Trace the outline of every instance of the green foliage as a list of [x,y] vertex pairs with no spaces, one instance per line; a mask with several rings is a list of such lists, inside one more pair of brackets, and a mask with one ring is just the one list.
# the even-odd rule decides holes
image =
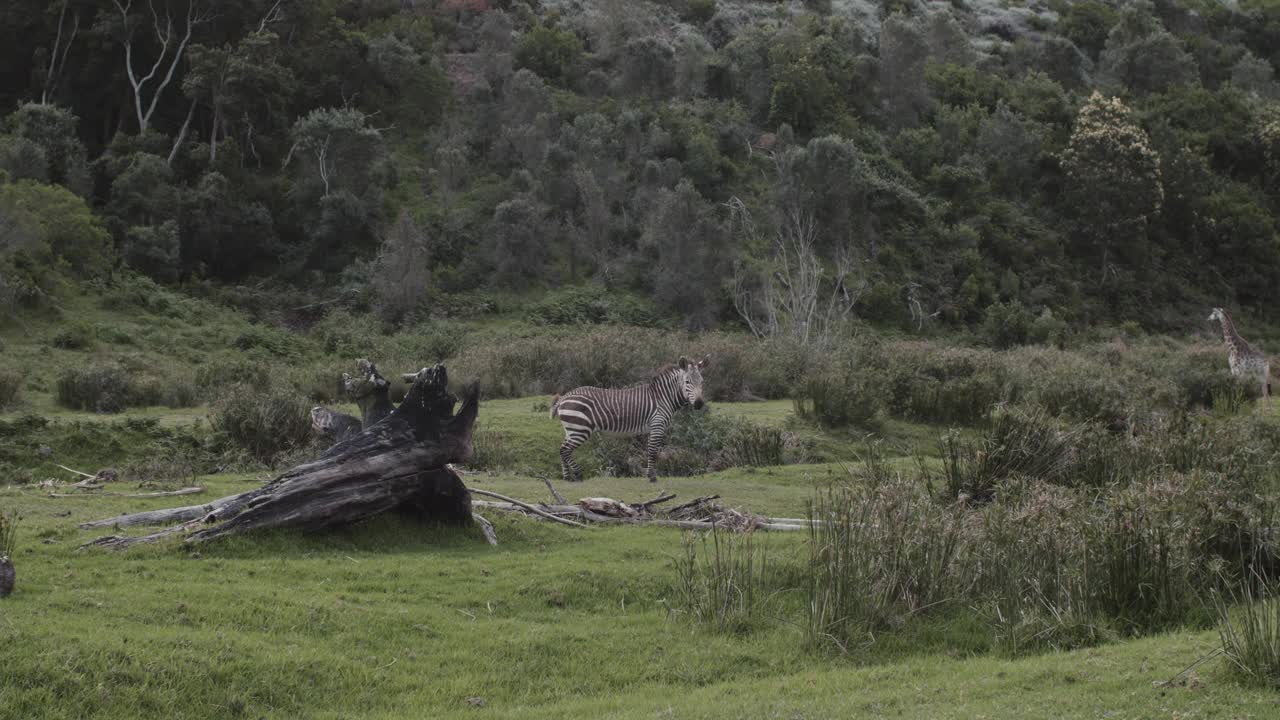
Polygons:
[[66,370],[57,379],[56,396],[58,403],[68,408],[105,413],[117,413],[134,404],[138,398],[137,389],[128,372],[119,364],[95,364],[84,367],[79,367]]
[[1280,588],[1275,583],[1260,575],[1243,584],[1240,592],[1230,594],[1231,604],[1220,593],[1213,596],[1223,653],[1230,663],[1235,675],[1248,682],[1271,688],[1280,687]]
[[534,323],[551,325],[617,324],[643,327],[657,325],[658,316],[652,305],[642,298],[630,294],[610,291],[598,285],[590,285],[567,288],[550,293],[541,300],[530,305],[525,313]]
[[0,559],[10,560],[15,554],[17,547],[17,527],[20,518],[13,512],[0,512]]
[[27,180],[0,185],[0,214],[8,220],[4,232],[8,237],[0,238],[0,260],[12,249],[21,249],[38,262],[41,256],[48,252],[51,259],[68,267],[77,277],[86,279],[102,276],[108,268],[111,260],[110,236],[84,201],[63,187],[46,185]]
[[4,369],[0,371],[0,411],[5,410],[17,404],[21,397],[21,391],[22,379],[19,373],[11,369]]
[[94,345],[96,332],[94,328],[85,322],[76,322],[63,327],[51,338],[50,343],[53,347],[70,350],[86,350]]
[[305,446],[313,439],[309,407],[305,400],[291,389],[257,385],[237,384],[225,390],[211,409],[210,422],[212,429],[227,439],[233,447],[244,451],[256,461],[270,465],[283,453]]
[[1096,59],[1106,43],[1108,35],[1120,16],[1110,4],[1093,0],[1083,2],[1065,3],[1065,8],[1058,22],[1057,30],[1083,51]]
[[514,53],[515,67],[526,68],[549,80],[563,80],[568,78],[579,64],[583,51],[582,41],[572,31],[539,24],[526,33],[517,44]]
[[687,615],[690,620],[718,632],[729,633],[748,633],[762,626],[771,619],[775,598],[773,594],[780,570],[770,558],[767,544],[754,533],[741,534],[713,528],[710,533],[685,533],[682,543],[683,553],[673,560],[677,578],[673,585],[673,598],[671,610]]
[[795,392],[796,412],[800,417],[814,420],[825,427],[838,428],[850,427],[868,431],[878,430],[882,425],[887,408],[886,387],[882,378],[861,369],[860,358],[853,353],[834,358],[828,366],[807,375],[799,384]]
[[1016,300],[1006,304],[998,302],[988,306],[981,330],[984,338],[993,348],[1004,349],[1027,343],[1031,335],[1031,329],[1034,321],[1030,312]]

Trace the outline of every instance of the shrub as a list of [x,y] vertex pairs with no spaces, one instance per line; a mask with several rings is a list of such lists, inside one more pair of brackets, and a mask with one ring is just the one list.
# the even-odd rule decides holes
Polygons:
[[240,358],[228,360],[215,360],[199,366],[195,372],[193,381],[196,388],[205,399],[211,400],[217,397],[222,389],[237,384],[245,384],[263,388],[271,383],[275,368],[267,364]]
[[975,502],[985,502],[994,498],[997,490],[1004,481],[1020,477],[1049,482],[1066,483],[1074,467],[1073,460],[1074,433],[1060,430],[1042,413],[1005,412],[998,415],[991,428],[974,444],[963,443],[954,432],[946,434],[943,441],[944,489],[947,497]]
[[860,366],[857,354],[845,354],[836,358],[825,368],[814,373],[800,381],[795,397],[796,414],[830,428],[852,427],[870,431],[878,430],[882,425],[887,408],[886,385],[883,377]]
[[259,325],[255,325],[236,336],[232,342],[234,348],[244,351],[259,350],[273,357],[291,360],[296,359],[304,353],[298,337],[286,331]]
[[119,412],[134,403],[134,386],[128,373],[117,363],[96,364],[68,369],[59,376],[56,386],[56,398],[59,404],[72,409],[109,413]]
[[611,292],[600,286],[566,288],[549,294],[544,299],[530,306],[526,313],[534,323],[552,325],[618,324],[638,326],[654,326],[657,322],[657,312],[647,300],[626,293]]
[[514,54],[515,66],[519,68],[527,68],[541,76],[550,80],[567,77],[577,65],[583,52],[582,42],[573,32],[539,24],[523,36],[517,44]]
[[62,328],[53,336],[50,342],[53,347],[70,350],[85,350],[93,345],[95,333],[92,327],[84,323],[76,323]]
[[18,373],[12,370],[4,369],[0,369],[0,410],[6,409],[15,405],[20,397],[22,376]]
[[246,452],[255,460],[270,465],[282,453],[305,446],[313,437],[309,405],[292,391],[240,384],[230,387],[212,409],[210,419],[213,429],[222,435],[236,447]]
[[1005,349],[1018,345],[1026,344],[1031,336],[1031,331],[1035,321],[1028,310],[1015,300],[1007,304],[998,302],[988,306],[980,332],[988,344],[999,349]]

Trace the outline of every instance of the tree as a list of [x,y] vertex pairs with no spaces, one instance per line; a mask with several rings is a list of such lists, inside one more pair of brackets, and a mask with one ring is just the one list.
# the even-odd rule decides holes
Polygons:
[[1165,29],[1153,14],[1151,4],[1146,0],[1139,0],[1126,6],[1121,12],[1119,20],[1109,33],[1099,64],[1104,74],[1125,88],[1140,95],[1150,94],[1195,81],[1198,77],[1195,62],[1183,48],[1179,40]]
[[39,173],[27,176],[63,185],[80,195],[87,195],[91,187],[85,148],[77,133],[78,119],[68,110],[53,105],[25,103],[5,119],[4,128],[15,142],[15,149],[34,160],[36,154],[30,148],[35,148],[45,164]]
[[359,193],[365,190],[384,151],[381,133],[367,125],[367,116],[361,111],[350,108],[316,109],[296,121],[293,128],[294,148],[302,157],[304,163],[323,186],[323,196],[328,196],[340,188]]
[[[209,21],[213,11],[201,7],[199,0],[187,0],[179,5],[180,18],[178,28],[174,22],[174,9],[169,0],[161,0],[163,16],[153,0],[148,1],[149,17],[133,13],[133,0],[112,0],[120,15],[120,42],[125,52],[124,65],[132,92],[134,106],[140,134],[146,132],[165,90],[171,82],[196,27]],[[159,50],[149,69],[144,65],[135,69],[135,47],[141,44],[138,40],[138,34],[150,34],[149,42],[159,45]],[[149,101],[144,97],[150,93]]]
[[397,322],[422,305],[431,282],[431,272],[432,250],[430,238],[418,226],[408,212],[404,211],[385,235],[381,247],[373,264],[370,281],[376,300],[376,306],[380,315],[389,322]]
[[1116,248],[1123,258],[1135,264],[1146,255],[1146,233],[1149,220],[1160,211],[1163,200],[1160,160],[1147,135],[1135,122],[1128,107],[1119,98],[1106,98],[1096,91],[1081,109],[1061,162],[1066,175],[1065,210],[1077,219],[1081,234],[1096,253],[1100,268],[1098,283],[1104,283],[1111,271],[1111,251]]
[[194,45],[189,50],[189,70],[183,81],[183,91],[194,103],[198,102],[208,108],[212,116],[209,125],[209,162],[216,162],[219,137],[231,136],[233,128],[239,126],[244,132],[242,151],[260,160],[255,140],[255,133],[270,130],[273,125],[282,121],[282,113],[294,83],[292,72],[278,61],[278,37],[269,31],[254,32],[233,45],[214,46]]
[[[78,277],[87,279],[104,276],[111,266],[110,235],[83,200],[63,187],[24,181],[0,184],[0,237],[8,236],[0,242],[9,245],[8,251],[25,249],[38,255],[40,246],[46,247],[53,258],[63,263]],[[6,248],[0,246],[0,255],[5,254]]]
[[1097,59],[1107,41],[1108,34],[1118,19],[1118,14],[1112,6],[1095,0],[1087,0],[1083,2],[1072,2],[1067,5],[1055,29],[1091,57]]
[[515,63],[517,68],[527,68],[549,80],[561,80],[566,78],[579,63],[583,49],[582,42],[573,32],[539,24],[523,36],[517,44],[515,52]]
[[665,97],[670,95],[675,76],[675,54],[671,45],[655,37],[643,37],[629,40],[623,47],[618,60],[621,66],[622,86],[626,92],[647,95],[653,97]]
[[754,268],[743,262],[735,270],[733,287],[734,307],[753,334],[759,337],[785,338],[802,345],[824,347],[834,343],[846,329],[854,307],[866,286],[857,260],[850,254],[841,255],[830,271],[817,254],[817,224],[807,208],[796,206],[781,208],[767,238],[761,237],[749,211],[741,201],[735,198],[729,202],[733,229],[747,246],[767,243],[772,253],[770,258]]
[[182,271],[228,280],[239,279],[252,272],[260,272],[278,262],[283,252],[269,209],[261,203],[243,195],[228,177],[213,171],[203,174],[196,183],[182,192],[181,237]]
[[894,13],[883,22],[880,34],[880,84],[884,93],[885,109],[889,122],[896,127],[911,127],[917,123],[920,115],[928,108],[928,94],[925,78],[925,66],[930,54],[923,33],[916,22],[899,13]]
[[544,210],[530,197],[520,196],[499,204],[494,211],[489,230],[492,254],[495,270],[493,279],[497,286],[519,289],[526,289],[543,278],[547,266],[548,246],[544,225]]
[[724,231],[715,218],[713,210],[688,180],[682,180],[675,189],[659,191],[655,207],[642,238],[642,244],[648,250],[651,264],[647,275],[651,280],[651,293],[660,306],[682,316],[690,329],[708,329],[721,310],[719,278],[723,277],[726,257]]

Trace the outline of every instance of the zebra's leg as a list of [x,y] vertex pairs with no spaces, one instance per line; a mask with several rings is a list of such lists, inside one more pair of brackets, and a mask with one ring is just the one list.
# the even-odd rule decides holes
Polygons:
[[560,451],[563,479],[567,482],[582,482],[582,470],[573,457],[574,451],[587,440],[588,435],[577,432],[566,431],[566,436],[561,446]]
[[647,448],[647,475],[650,482],[657,482],[656,462],[659,451],[665,443],[669,418],[665,413],[657,412],[651,420]]

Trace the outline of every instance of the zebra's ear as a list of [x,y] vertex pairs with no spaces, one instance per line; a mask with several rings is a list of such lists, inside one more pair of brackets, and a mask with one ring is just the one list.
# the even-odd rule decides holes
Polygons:
[[710,357],[708,353],[700,362],[699,360],[698,366],[700,369],[708,366],[710,361]]
[[689,363],[688,359],[684,356],[680,356],[678,363],[678,367],[682,370],[687,370]]

